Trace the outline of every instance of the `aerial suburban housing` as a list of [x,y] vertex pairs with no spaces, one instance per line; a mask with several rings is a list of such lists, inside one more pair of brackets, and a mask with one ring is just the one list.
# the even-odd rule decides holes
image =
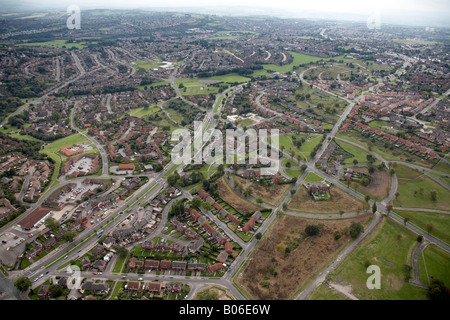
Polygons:
[[[318,8],[317,15],[286,8],[284,2],[270,4],[278,9],[244,7],[245,0],[233,7],[226,3],[220,8],[205,7],[141,9],[132,1],[119,8],[81,8],[81,26],[77,25],[77,5],[67,8],[26,5],[8,1],[1,10],[0,83],[0,300],[135,300],[154,301],[171,300],[186,301],[186,309],[161,306],[161,315],[173,319],[171,312],[200,315],[201,309],[189,309],[188,300],[249,300],[249,307],[275,300],[446,300],[450,291],[450,205],[450,102],[450,25],[439,17],[450,9],[445,3],[440,14],[422,10],[415,20],[402,11],[395,20],[386,9],[381,20],[326,14],[329,8]],[[143,307],[147,316],[154,316],[156,307]],[[80,309],[78,315],[93,316]],[[125,315],[137,316],[129,308]],[[298,312],[304,306],[293,304]]]

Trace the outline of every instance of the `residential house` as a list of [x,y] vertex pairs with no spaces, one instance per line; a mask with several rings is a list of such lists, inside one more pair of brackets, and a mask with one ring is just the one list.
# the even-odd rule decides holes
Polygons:
[[216,259],[218,262],[223,263],[227,260],[228,256],[228,253],[225,251],[221,251],[223,252],[220,252]]
[[127,284],[127,290],[137,292],[142,291],[141,281],[128,281]]
[[144,290],[148,291],[155,294],[160,294],[162,289],[162,283],[160,282],[150,282],[145,285],[145,289]]
[[161,263],[157,260],[145,260],[144,268],[148,270],[148,269],[153,270],[155,270],[159,268],[160,264]]
[[41,285],[39,289],[37,294],[39,298],[43,299],[48,297],[49,293],[49,287],[51,286],[47,285]]

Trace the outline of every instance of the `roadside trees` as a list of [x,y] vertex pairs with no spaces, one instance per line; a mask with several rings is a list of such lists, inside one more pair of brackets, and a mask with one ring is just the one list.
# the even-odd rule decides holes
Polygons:
[[31,286],[31,280],[27,277],[21,277],[15,281],[14,286],[22,293],[27,291]]

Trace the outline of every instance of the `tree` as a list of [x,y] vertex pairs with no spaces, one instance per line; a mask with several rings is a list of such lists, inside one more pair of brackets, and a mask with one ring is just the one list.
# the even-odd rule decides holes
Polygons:
[[437,195],[436,190],[435,192],[434,190],[430,192],[430,195],[431,201],[436,202],[437,200]]
[[335,231],[333,234],[333,236],[336,241],[340,239],[341,237],[341,233],[339,231]]
[[377,210],[376,202],[374,202],[372,206],[372,213],[375,214]]
[[387,213],[388,217],[390,213],[391,212],[393,208],[394,207],[390,204],[386,206]]
[[127,256],[128,254],[128,250],[123,246],[119,247],[116,251],[116,252],[119,256],[123,258]]
[[244,194],[246,197],[252,196],[253,192],[253,189],[249,186],[245,189]]
[[202,202],[201,206],[205,209],[208,210],[212,210],[213,208],[213,207],[210,203],[206,201],[202,201]]
[[[363,177],[360,182],[362,182],[360,183],[364,186],[368,186],[370,183],[370,179],[367,177]],[[348,183],[350,183],[350,180],[348,180]]]
[[364,231],[364,229],[361,223],[352,222],[349,230],[350,236],[354,239],[358,237],[360,233]]
[[431,223],[427,223],[426,225],[426,229],[429,235],[434,229],[434,225]]
[[446,287],[443,282],[437,279],[432,279],[431,284],[428,289],[428,295],[431,300],[450,300],[450,292],[449,288]]
[[68,231],[64,234],[64,239],[68,242],[72,242],[76,235],[76,232]]
[[167,178],[167,181],[169,185],[174,186],[177,182],[180,177],[178,173],[178,172],[174,171],[176,172],[174,173]]
[[258,240],[260,240],[262,237],[261,233],[259,232],[255,234],[255,238]]
[[57,284],[56,285],[52,284],[54,285],[50,285],[49,290],[50,297],[55,298],[56,298],[62,295],[63,293],[63,287],[61,285]]
[[174,216],[178,216],[184,213],[184,199],[182,199],[178,201],[169,209],[169,218],[173,217]]
[[305,227],[305,231],[306,235],[311,236],[313,236],[319,234],[320,230],[319,226],[317,225],[308,225]]
[[242,194],[243,194],[244,188],[242,184],[238,183],[237,186],[238,191]]
[[14,285],[21,293],[25,292],[30,288],[32,284],[31,280],[27,277],[21,277],[15,281]]
[[58,228],[60,224],[52,217],[50,217],[46,219],[44,223],[46,228],[51,229],[49,230],[54,230]]
[[197,209],[199,209],[202,203],[202,200],[197,196],[195,196],[192,200],[191,202],[193,207]]

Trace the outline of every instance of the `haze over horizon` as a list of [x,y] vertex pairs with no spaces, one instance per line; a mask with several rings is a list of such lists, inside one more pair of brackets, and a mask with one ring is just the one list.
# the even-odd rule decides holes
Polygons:
[[442,0],[423,1],[417,0],[383,0],[371,1],[343,0],[339,1],[327,0],[305,1],[279,0],[275,2],[271,0],[230,0],[226,2],[214,0],[193,0],[189,1],[181,0],[153,0],[149,1],[141,0],[132,0],[128,1],[120,0],[47,0],[40,1],[30,0],[4,0],[0,1],[1,7],[0,12],[28,11],[39,10],[64,10],[70,5],[76,5],[83,9],[142,9],[160,11],[196,12],[206,14],[213,14],[233,16],[245,16],[249,15],[270,16],[285,18],[301,18],[356,21],[366,21],[369,16],[378,11],[382,23],[437,27],[450,27],[450,1]]

